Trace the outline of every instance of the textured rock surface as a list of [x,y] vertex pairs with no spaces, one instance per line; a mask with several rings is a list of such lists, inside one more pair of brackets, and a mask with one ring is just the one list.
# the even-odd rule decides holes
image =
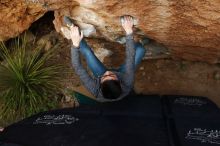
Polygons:
[[8,39],[16,36],[28,28],[32,23],[33,22],[44,14],[46,11],[42,9],[43,8],[39,5],[33,4],[27,4],[23,2],[14,0],[15,1],[7,0],[1,0],[0,3],[0,40],[6,40]]
[[55,11],[55,18],[54,22],[56,30],[59,32],[62,25],[62,16],[67,15],[75,19],[77,24],[81,26],[83,30],[88,32],[93,26],[97,29],[91,33],[90,37],[106,38],[107,40],[112,41],[116,40],[119,36],[123,35],[123,31],[120,26],[119,19],[120,16],[125,14],[134,16],[137,20],[136,31],[139,35],[145,35],[165,45],[170,51],[173,58],[182,58],[197,61],[204,61],[212,63],[220,63],[220,0],[119,0],[70,0],[1,0],[0,5],[0,40],[6,40],[17,35],[27,29],[30,25],[47,11]]
[[53,11],[59,9],[61,9],[68,6],[71,7],[71,6],[76,4],[76,2],[69,0],[52,0],[51,2],[44,0],[1,0],[0,3],[0,39],[1,41],[10,39],[11,38],[15,37],[21,33],[25,30],[26,30],[30,27],[32,23],[41,17],[48,11]]

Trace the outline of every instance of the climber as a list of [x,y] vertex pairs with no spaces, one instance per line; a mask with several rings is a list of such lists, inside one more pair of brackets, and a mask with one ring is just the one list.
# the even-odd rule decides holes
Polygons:
[[[94,53],[83,38],[83,34],[77,26],[72,23],[71,19],[65,16],[64,21],[70,28],[70,37],[72,41],[71,55],[72,59],[72,64],[74,68],[76,73],[80,78],[86,88],[96,97],[97,101],[103,102],[120,100],[124,97],[129,94],[129,92],[133,89],[134,77],[135,70],[140,63],[145,54],[145,48],[139,43],[134,43],[133,36],[133,16],[121,16],[121,24],[126,34],[126,58],[125,62],[122,66],[117,69],[111,70],[107,69],[103,64],[94,54]],[[80,61],[80,52],[86,60],[88,67],[92,71],[94,78],[91,77],[83,67]]]

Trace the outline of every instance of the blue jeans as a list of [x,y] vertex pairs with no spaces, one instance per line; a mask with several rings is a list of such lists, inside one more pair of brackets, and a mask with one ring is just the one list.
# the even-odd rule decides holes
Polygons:
[[[85,40],[82,40],[80,44],[80,51],[82,55],[83,55],[86,60],[87,64],[89,68],[92,72],[95,77],[102,76],[107,70],[103,63],[96,57],[94,53],[88,45]],[[137,69],[137,67],[141,62],[141,61],[145,54],[145,48],[139,43],[135,43],[135,49],[136,53],[135,56],[135,69]],[[123,64],[117,69],[115,70],[123,73],[125,70],[125,65]]]

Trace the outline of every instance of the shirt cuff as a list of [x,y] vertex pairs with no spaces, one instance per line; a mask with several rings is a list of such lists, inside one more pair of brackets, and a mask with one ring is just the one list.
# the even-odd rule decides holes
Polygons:
[[71,49],[78,50],[79,50],[79,47],[76,47],[72,45],[71,48]]
[[126,40],[129,39],[133,39],[133,34],[128,34],[130,35],[126,35]]

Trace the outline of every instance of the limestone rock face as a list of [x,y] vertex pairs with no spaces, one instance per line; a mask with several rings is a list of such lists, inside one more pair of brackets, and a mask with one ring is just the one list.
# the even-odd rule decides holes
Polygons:
[[123,15],[132,15],[136,20],[135,33],[141,36],[146,36],[166,46],[169,50],[173,58],[181,58],[196,61],[205,61],[211,63],[220,63],[220,0],[61,0],[1,0],[0,5],[0,40],[6,40],[17,35],[28,28],[32,23],[43,15],[47,11],[55,11],[55,17],[54,24],[57,32],[61,32],[60,30],[63,25],[62,18],[65,15],[69,16],[74,19],[88,37],[104,38],[110,41],[114,41],[124,34],[119,21],[119,17]]
[[76,4],[76,2],[69,0],[52,0],[51,2],[44,0],[0,0],[0,41],[8,40],[9,39],[15,37],[21,33],[25,30],[26,30],[30,27],[32,23],[41,17],[48,11],[53,11],[59,9]]
[[0,3],[0,40],[6,40],[10,38],[14,37],[18,35],[25,30],[29,28],[29,27],[32,23],[43,15],[46,11],[42,9],[43,8],[39,5],[33,4],[29,4],[29,5],[21,1],[17,0],[12,0],[14,1],[8,0],[1,0]]

